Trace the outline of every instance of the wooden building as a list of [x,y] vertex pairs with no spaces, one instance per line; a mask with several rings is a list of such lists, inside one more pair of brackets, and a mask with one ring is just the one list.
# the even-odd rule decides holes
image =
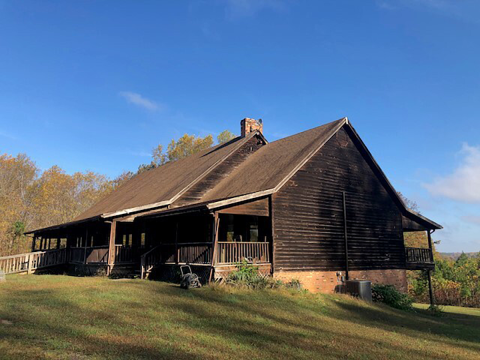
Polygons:
[[[311,291],[333,292],[344,279],[369,279],[375,282],[392,284],[406,291],[406,269],[430,269],[434,268],[430,234],[441,226],[406,207],[348,120],[344,118],[271,143],[263,137],[261,121],[245,118],[241,123],[242,135],[231,141],[137,175],[71,222],[33,231],[33,250],[65,248],[67,262],[78,271],[139,272],[144,277],[152,272],[167,275],[179,264],[192,264],[205,281],[222,278],[239,262],[246,258],[258,265],[261,271],[281,279],[298,279]],[[422,249],[404,247],[405,231],[424,231],[428,233],[429,246]]]

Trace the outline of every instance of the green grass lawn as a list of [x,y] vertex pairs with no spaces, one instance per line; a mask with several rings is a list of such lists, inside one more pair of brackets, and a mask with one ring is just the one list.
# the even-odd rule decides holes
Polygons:
[[26,276],[8,276],[6,283],[0,284],[0,359],[266,359],[478,359],[480,352],[480,317],[469,314],[446,314],[441,317],[434,317],[421,310],[411,313],[394,310],[385,306],[369,304],[342,295],[330,296],[283,290],[252,291],[215,287],[186,291],[170,283],[136,280],[112,280],[105,278],[83,278],[49,275],[30,275]]
[[[453,314],[459,314],[476,316],[480,317],[480,309],[478,308],[473,308],[454,306],[440,306],[441,310],[446,313]],[[416,303],[415,302],[414,307],[418,309],[428,309],[429,305],[430,304],[422,304]]]

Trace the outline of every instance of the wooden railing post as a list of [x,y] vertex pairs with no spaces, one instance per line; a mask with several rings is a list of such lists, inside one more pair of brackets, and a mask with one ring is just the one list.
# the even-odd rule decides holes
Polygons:
[[28,261],[27,270],[27,274],[29,274],[33,273],[33,268],[32,270],[33,264],[33,259],[34,255],[31,253],[32,254],[28,254]]

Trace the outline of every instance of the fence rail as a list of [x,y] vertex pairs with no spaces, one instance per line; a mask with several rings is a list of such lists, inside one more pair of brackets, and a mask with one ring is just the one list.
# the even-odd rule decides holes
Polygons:
[[31,273],[38,269],[64,264],[67,262],[67,253],[66,249],[59,249],[55,250],[41,251],[14,255],[12,256],[0,257],[0,270],[7,274],[20,273],[24,272]]
[[415,248],[407,247],[405,248],[406,256],[406,262],[408,263],[423,264],[433,264],[434,262],[433,258],[433,254],[431,250],[427,248]]

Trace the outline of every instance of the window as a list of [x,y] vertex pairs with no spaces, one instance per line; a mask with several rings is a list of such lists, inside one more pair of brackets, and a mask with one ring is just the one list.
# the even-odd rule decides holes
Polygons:
[[143,249],[145,246],[146,235],[145,233],[141,233],[141,236],[140,241],[141,243],[140,245]]

